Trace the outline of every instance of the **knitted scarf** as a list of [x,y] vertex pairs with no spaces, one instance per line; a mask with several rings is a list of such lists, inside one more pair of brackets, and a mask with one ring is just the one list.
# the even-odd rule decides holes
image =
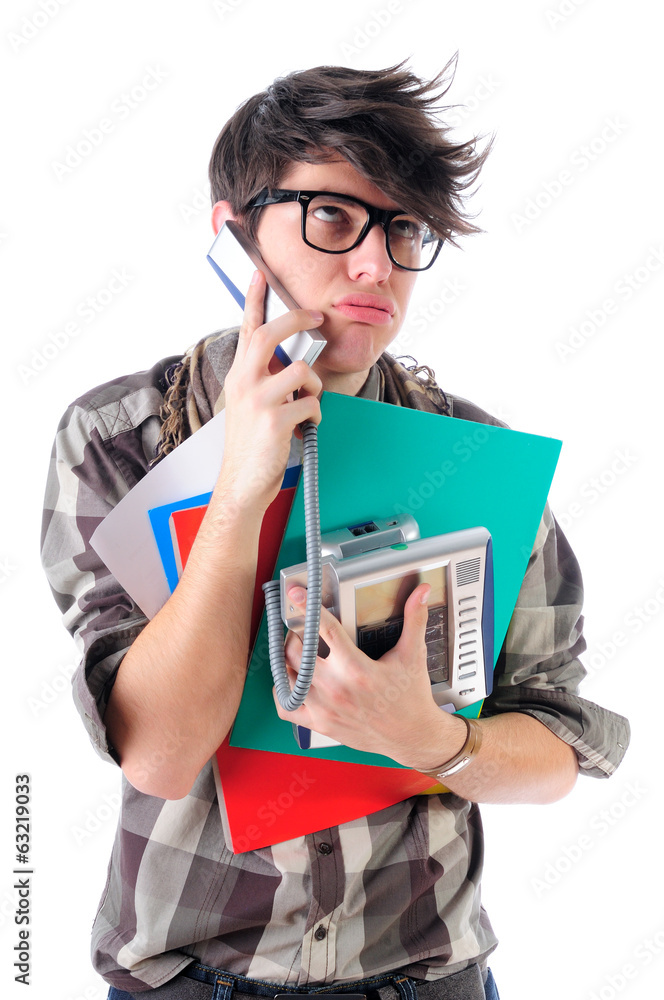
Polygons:
[[[235,356],[239,328],[232,328],[211,335],[201,340],[186,352],[181,360],[167,369],[166,378],[168,385],[161,411],[162,424],[153,464],[157,462],[225,407],[224,381]],[[371,370],[364,388],[375,388],[374,398],[399,406],[449,415],[450,405],[445,393],[436,383],[434,372],[427,366],[419,365],[411,358],[403,358],[413,363],[408,367],[387,353],[383,353]]]

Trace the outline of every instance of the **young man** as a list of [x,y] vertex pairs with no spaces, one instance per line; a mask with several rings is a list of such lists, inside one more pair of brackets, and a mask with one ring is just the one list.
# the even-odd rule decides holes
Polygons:
[[[238,856],[229,853],[221,829],[211,759],[234,721],[246,672],[258,538],[263,515],[278,490],[297,427],[305,420],[320,421],[319,392],[329,389],[494,424],[493,417],[410,373],[384,352],[402,325],[417,272],[432,261],[439,242],[474,230],[461,213],[461,195],[484,161],[471,144],[452,144],[431,111],[441,78],[424,84],[401,66],[377,73],[325,66],[284,78],[242,106],[220,134],[211,161],[214,230],[233,217],[255,238],[266,261],[302,307],[263,324],[264,277],[254,274],[241,329],[207,337],[190,354],[96,388],[69,407],[58,432],[46,500],[44,563],[68,624],[85,656],[75,680],[75,695],[96,749],[123,769],[123,806],[105,894],[93,930],[93,961],[117,1000],[138,993],[177,998],[329,991],[430,998],[497,996],[486,961],[497,942],[480,901],[483,843],[477,802],[550,802],[570,792],[579,771],[604,777],[615,771],[629,739],[626,721],[580,698],[581,584],[576,561],[546,508],[497,672],[495,691],[474,727],[438,709],[431,696],[424,643],[427,585],[417,587],[406,603],[404,630],[395,648],[375,662],[355,648],[333,617],[322,610],[320,633],[331,653],[319,661],[305,706],[281,715],[360,750],[379,752],[414,770],[444,774],[464,748],[471,762],[444,780],[451,793],[416,797],[351,823]],[[222,470],[181,581],[161,611],[149,623],[88,546],[93,529],[149,467],[224,406],[227,413]],[[284,369],[273,358],[275,346],[293,333],[316,327],[328,341],[313,369],[299,361]],[[410,695],[379,713],[373,708],[384,687],[407,673]],[[299,660],[299,640],[291,638],[287,655],[292,674]],[[307,594],[299,587],[288,596],[303,607]]]

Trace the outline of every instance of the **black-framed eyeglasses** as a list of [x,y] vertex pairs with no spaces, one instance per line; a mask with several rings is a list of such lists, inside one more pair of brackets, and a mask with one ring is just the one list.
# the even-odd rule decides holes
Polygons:
[[246,206],[251,208],[296,201],[301,205],[301,236],[307,245],[324,253],[337,254],[346,253],[358,246],[375,224],[379,224],[385,232],[388,256],[394,265],[407,270],[422,271],[431,267],[439,253],[444,242],[420,219],[400,209],[384,210],[343,194],[324,191],[302,191],[279,189],[265,189]]

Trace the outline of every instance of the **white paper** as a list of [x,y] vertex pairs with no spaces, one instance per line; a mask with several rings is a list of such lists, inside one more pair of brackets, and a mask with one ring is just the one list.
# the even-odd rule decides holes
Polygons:
[[220,471],[224,445],[225,411],[222,411],[160,461],[120,502],[107,516],[91,537],[91,544],[106,565],[127,592],[149,618],[153,617],[171,595],[148,514],[149,509],[211,491]]

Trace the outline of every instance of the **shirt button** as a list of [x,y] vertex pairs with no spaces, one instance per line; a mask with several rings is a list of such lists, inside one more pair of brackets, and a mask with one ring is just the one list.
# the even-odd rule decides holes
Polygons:
[[326,932],[325,928],[320,924],[315,931],[314,934],[315,939],[319,941],[323,940],[326,936]]
[[328,843],[324,842],[319,845],[319,852],[324,855],[328,855],[332,853],[333,847]]

